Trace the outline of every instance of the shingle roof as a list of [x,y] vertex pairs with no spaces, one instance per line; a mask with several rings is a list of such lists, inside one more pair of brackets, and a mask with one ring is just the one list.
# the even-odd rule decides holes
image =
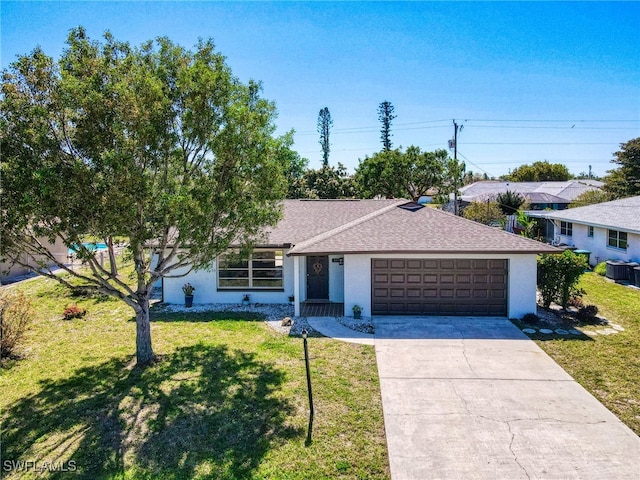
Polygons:
[[413,212],[398,207],[408,201],[406,200],[312,201],[288,200],[284,202],[284,218],[269,234],[269,244],[293,244],[290,254],[369,253],[383,252],[408,253],[552,253],[558,250],[545,244],[477,223],[436,209],[425,207]]
[[567,204],[571,201],[551,194],[538,192],[532,192],[523,194],[526,199],[529,203],[533,203],[537,204],[544,203],[550,204],[548,203]]
[[535,182],[515,182],[481,181],[465,186],[460,189],[461,199],[469,202],[477,200],[483,200],[489,197],[504,193],[508,190],[514,192],[522,194],[533,193],[545,193],[571,201],[586,191],[597,190],[603,185],[602,182],[591,180],[571,180],[569,181]]
[[559,211],[528,212],[531,216],[567,221],[631,232],[640,233],[640,196],[636,196],[623,199]]
[[283,205],[283,217],[277,225],[266,232],[269,243],[274,245],[289,244],[296,244],[363,217],[386,206],[406,202],[395,199],[389,200],[284,200]]

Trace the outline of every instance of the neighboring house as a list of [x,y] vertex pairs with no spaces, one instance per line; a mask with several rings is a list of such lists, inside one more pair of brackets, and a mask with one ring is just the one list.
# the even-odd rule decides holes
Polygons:
[[627,261],[640,261],[640,196],[627,198],[555,212],[526,212],[529,216],[548,220],[553,225],[551,241],[555,244],[564,244],[591,252],[590,261],[592,265],[611,259]]
[[[7,259],[0,259],[0,285],[12,277],[21,276],[30,273],[31,270],[19,264],[11,262]],[[58,261],[66,264],[69,260],[68,248],[64,244],[61,239],[56,239],[55,243],[50,243],[48,239],[43,237],[38,240],[45,245]],[[19,260],[23,263],[38,268],[40,262],[45,262],[45,266],[49,266],[53,263],[49,261],[43,256],[34,256],[26,254],[22,254]]]
[[474,201],[494,200],[499,195],[509,191],[521,194],[526,200],[531,210],[543,210],[547,209],[558,210],[566,209],[573,200],[586,191],[598,190],[603,186],[602,182],[586,179],[579,180],[540,182],[516,182],[482,181],[461,187],[459,197],[462,207]]
[[553,247],[405,200],[284,200],[283,217],[277,226],[268,231],[264,243],[256,247],[250,260],[240,259],[230,251],[222,255],[207,269],[192,272],[181,278],[165,278],[163,284],[164,302],[181,303],[185,300],[181,288],[186,281],[196,287],[195,303],[240,303],[244,294],[249,294],[253,303],[287,303],[289,296],[295,296],[295,314],[300,315],[302,303],[329,302],[344,304],[344,312],[350,316],[353,305],[361,305],[364,315],[409,314],[442,315],[490,315],[518,317],[536,310],[536,254],[559,252]]

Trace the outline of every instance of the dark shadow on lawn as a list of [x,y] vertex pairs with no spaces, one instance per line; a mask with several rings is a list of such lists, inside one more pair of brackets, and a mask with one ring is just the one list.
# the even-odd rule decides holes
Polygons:
[[[135,476],[149,478],[186,479],[204,475],[197,468],[206,465],[204,478],[248,478],[270,447],[306,433],[285,424],[293,410],[291,403],[276,396],[285,374],[272,365],[257,360],[253,354],[217,346],[197,345],[180,349],[147,369],[127,368],[130,358],[114,359],[100,365],[81,369],[68,379],[43,382],[40,391],[8,406],[3,413],[2,460],[59,461],[60,452],[65,451],[64,456],[75,461],[79,471],[73,472],[73,478],[103,478],[121,474],[132,462],[138,470]],[[56,472],[49,478],[63,478],[71,473]],[[37,441],[36,454],[28,452]]]

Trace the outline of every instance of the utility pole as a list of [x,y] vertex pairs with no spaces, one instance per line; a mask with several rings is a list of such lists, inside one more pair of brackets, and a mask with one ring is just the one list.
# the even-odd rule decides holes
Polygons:
[[454,164],[455,168],[454,177],[454,213],[456,216],[459,215],[458,197],[458,185],[457,170],[458,166],[457,159],[457,139],[458,131],[463,129],[456,123],[455,119],[453,120],[454,130],[453,148],[454,150]]
[[454,118],[453,122],[454,128],[454,160],[458,161],[457,160],[457,135],[459,127]]

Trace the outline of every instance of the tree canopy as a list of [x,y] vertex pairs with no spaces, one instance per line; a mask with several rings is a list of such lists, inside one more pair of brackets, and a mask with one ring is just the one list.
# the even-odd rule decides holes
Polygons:
[[526,164],[518,167],[512,171],[509,175],[505,176],[505,180],[519,182],[524,182],[528,181],[532,182],[551,181],[565,181],[571,179],[572,176],[565,165],[561,164],[553,164],[546,161],[537,161],[530,165]]
[[487,202],[475,201],[477,202],[472,202],[463,209],[462,214],[463,217],[487,225],[500,225],[505,223],[505,217],[500,207],[496,201],[485,201]]
[[572,208],[590,205],[609,201],[612,199],[611,194],[606,191],[597,189],[595,190],[586,191],[579,195],[570,203],[569,207]]
[[[275,224],[279,217],[279,199],[285,195],[285,185],[280,158],[288,140],[274,138],[275,105],[260,96],[260,85],[253,81],[243,84],[233,74],[211,40],[199,42],[193,52],[162,38],[134,47],[106,33],[102,42],[89,39],[82,27],[70,32],[66,49],[57,63],[39,49],[20,57],[3,73],[0,118],[3,202],[0,227],[2,256],[34,268],[32,258],[47,258],[75,278],[73,282],[48,270],[43,273],[70,287],[112,295],[126,302],[136,311],[136,351],[139,365],[154,360],[149,323],[149,300],[154,283],[161,277],[184,274],[194,268],[204,268],[233,242],[250,245],[258,239],[264,226]],[[61,239],[67,247],[75,249],[87,267],[76,271],[58,261],[40,240],[43,236],[51,241]],[[127,254],[134,266],[134,287],[118,273],[113,246],[115,236],[127,237]],[[102,266],[92,251],[81,244],[88,237],[103,239],[109,248],[109,262]],[[25,263],[23,251],[31,257]]]
[[304,173],[303,182],[303,187],[298,198],[331,199],[353,198],[355,194],[353,179],[347,172],[346,167],[338,162],[338,167],[324,166],[319,169],[309,169]]
[[605,190],[611,194],[613,198],[622,198],[632,196],[640,195],[640,136],[620,145],[620,150],[614,153],[615,157],[612,162],[620,166],[616,169],[608,171],[608,175],[605,179]]
[[363,197],[372,198],[379,196],[390,198],[404,198],[408,197],[416,201],[432,187],[439,187],[443,185],[443,177],[447,163],[448,155],[445,150],[438,150],[434,152],[423,152],[419,147],[411,146],[404,152],[400,149],[379,152],[360,161],[354,176],[358,190]]

